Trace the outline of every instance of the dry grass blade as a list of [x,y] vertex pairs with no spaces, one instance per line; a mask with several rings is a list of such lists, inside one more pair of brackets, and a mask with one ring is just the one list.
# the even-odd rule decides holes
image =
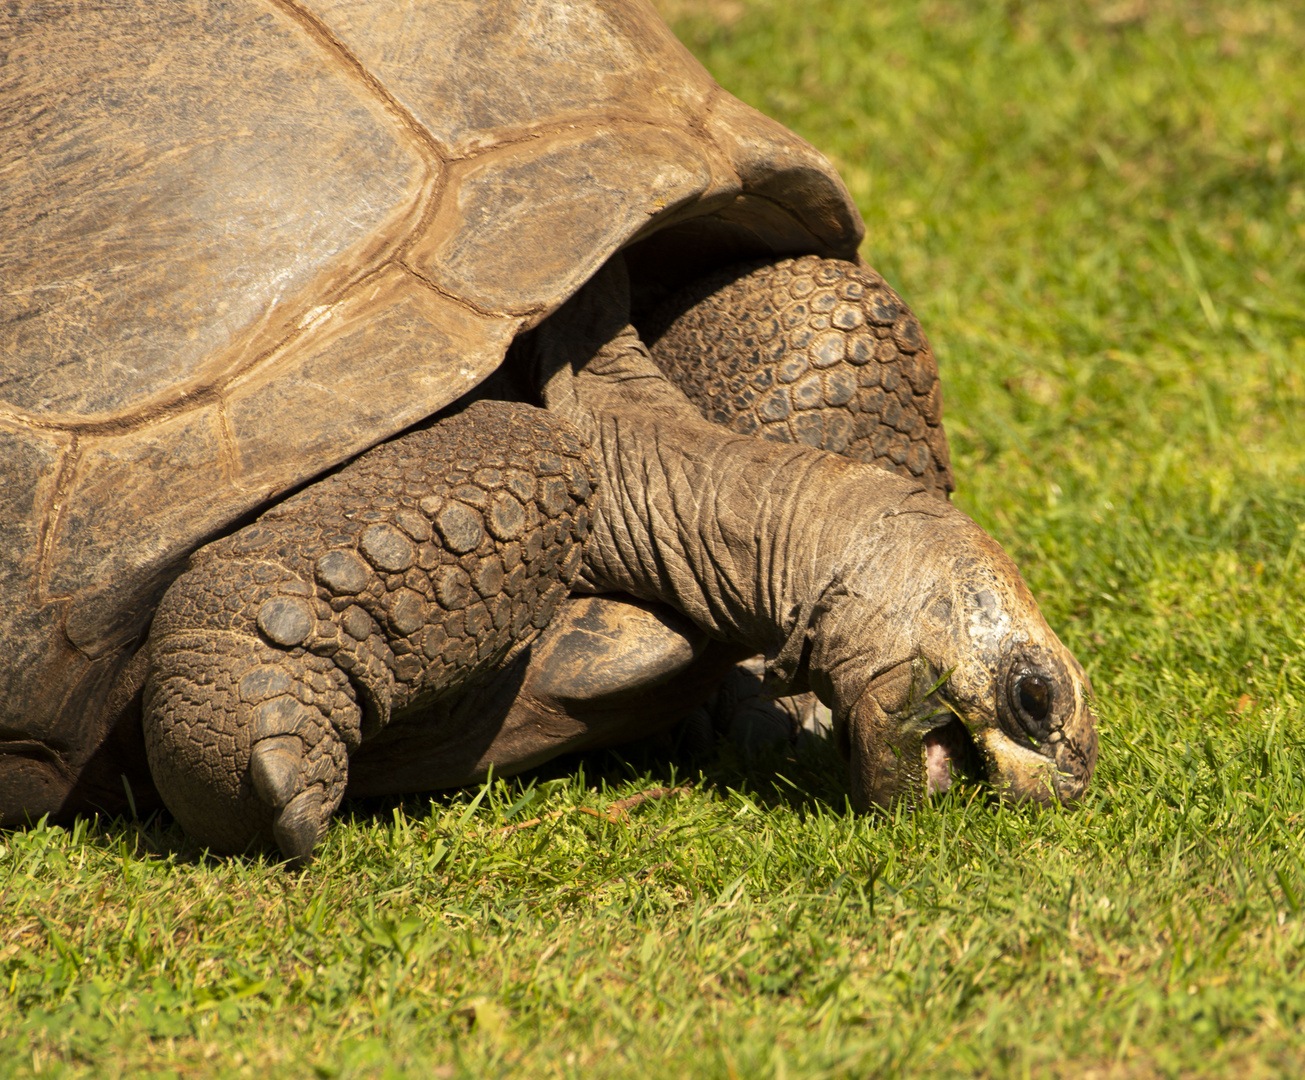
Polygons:
[[568,812],[564,809],[558,809],[543,815],[522,822],[509,824],[492,829],[493,835],[506,835],[536,826],[545,821],[555,820]]
[[612,822],[617,822],[624,816],[627,811],[646,802],[658,800],[682,794],[692,790],[687,784],[675,787],[658,787],[637,793],[632,796],[611,803],[607,808],[606,819]]

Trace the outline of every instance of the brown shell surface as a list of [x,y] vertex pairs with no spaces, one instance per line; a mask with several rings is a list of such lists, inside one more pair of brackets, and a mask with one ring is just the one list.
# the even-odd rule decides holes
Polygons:
[[162,593],[193,550],[311,477],[361,453],[463,395],[499,365],[512,337],[555,311],[614,251],[667,232],[677,238],[646,261],[664,280],[680,277],[674,261],[702,236],[727,253],[854,255],[863,227],[837,174],[808,144],[721,91],[643,0],[368,2],[361,0],[19,0],[0,11],[0,175],[0,577],[0,771],[8,807],[66,810],[68,787],[120,792],[119,766],[95,750],[108,736],[114,688]]

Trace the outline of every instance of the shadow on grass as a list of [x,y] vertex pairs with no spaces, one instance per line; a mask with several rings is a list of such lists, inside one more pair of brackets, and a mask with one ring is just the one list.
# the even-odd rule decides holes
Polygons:
[[[527,772],[503,780],[508,796],[555,781],[578,783],[611,803],[633,787],[637,790],[688,785],[727,797],[734,793],[743,794],[761,808],[785,807],[801,814],[833,811],[850,813],[845,765],[829,740],[811,735],[798,748],[781,745],[749,750],[721,739],[710,749],[691,749],[679,730],[618,748],[563,756]],[[216,856],[190,838],[164,808],[140,816],[87,814],[57,825],[40,820],[0,832],[0,837],[13,833],[63,829],[75,843],[83,841],[133,860],[215,866],[238,860],[249,863],[277,861],[273,855],[251,852],[236,856]],[[464,807],[477,798],[479,786],[430,792],[345,800],[332,820],[337,824],[352,823],[372,826],[394,820],[396,812],[410,822],[424,820],[435,810]]]
[[[526,773],[492,780],[490,798],[484,799],[485,785],[420,793],[343,800],[328,828],[358,827],[367,832],[397,824],[416,826],[428,819],[484,802],[484,809],[504,809],[519,801],[531,805],[518,818],[540,814],[543,804],[529,801],[560,785],[574,799],[585,801],[585,792],[594,797],[589,810],[611,808],[652,789],[689,787],[727,802],[744,798],[761,810],[788,810],[804,821],[809,817],[852,817],[856,812],[851,807],[846,765],[828,737],[808,736],[797,746],[782,744],[748,749],[723,738],[707,750],[687,748],[679,731],[614,749],[562,756]],[[214,869],[239,864],[252,868],[282,864],[274,853],[252,851],[232,856],[214,854],[191,839],[164,808],[138,818],[102,815],[83,816],[58,826],[41,822],[0,833],[28,831],[65,830],[75,846],[80,840],[126,860]],[[939,809],[955,801],[994,803],[994,797],[980,785],[959,782],[948,795],[935,800]],[[895,815],[873,813],[887,825]]]
[[[784,807],[799,813],[850,812],[847,768],[829,739],[811,736],[798,747],[780,745],[749,750],[722,739],[706,750],[691,748],[682,732],[678,731],[611,749],[564,755],[536,768],[504,779],[510,793],[558,781],[578,783],[612,803],[632,786],[637,790],[687,785],[725,797],[739,792],[764,809]],[[392,819],[396,811],[410,821],[424,819],[434,810],[468,805],[478,795],[478,786],[425,793],[345,800],[336,817],[361,823]]]

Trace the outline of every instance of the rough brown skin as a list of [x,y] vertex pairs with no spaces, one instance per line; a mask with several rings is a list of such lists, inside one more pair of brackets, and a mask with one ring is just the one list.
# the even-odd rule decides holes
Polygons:
[[942,394],[935,357],[913,312],[876,272],[863,264],[808,256],[798,259],[757,261],[727,266],[679,291],[638,324],[657,366],[697,405],[704,417],[739,433],[829,450],[920,481],[928,490],[946,497],[955,487],[942,419]]
[[[948,498],[955,485],[942,418],[942,392],[936,360],[917,318],[880,276],[864,263],[807,256],[799,259],[750,261],[721,268],[656,303],[649,313],[635,305],[635,322],[656,363],[709,420],[741,433],[828,450],[916,479],[939,497]],[[775,738],[795,739],[803,728],[818,729],[817,702],[811,693],[764,699],[759,679],[741,669],[730,674],[729,685],[695,720],[702,738],[711,741],[713,728],[757,745]],[[929,785],[931,791],[946,790],[954,772],[977,772],[958,763],[971,755],[938,753]],[[749,666],[756,669],[764,660],[756,657]]]
[[[122,806],[125,780],[143,809],[156,786],[188,828],[218,851],[266,845],[305,860],[342,793],[433,789],[528,767],[563,751],[620,742],[668,725],[703,700],[736,659],[760,650],[776,691],[815,690],[832,708],[860,804],[918,800],[937,757],[975,743],[990,781],[1012,798],[1075,798],[1091,773],[1096,742],[1082,680],[998,547],[937,496],[951,489],[934,364],[915,319],[855,256],[863,228],[841,182],[816,151],[719,90],[641,0],[536,6],[508,0],[451,0],[419,9],[318,0],[55,2],[0,13],[10,83],[0,155],[12,163],[0,214],[0,634],[0,824]],[[656,343],[664,363],[715,417],[811,445],[789,447],[710,424],[655,367],[629,323],[665,303],[674,311]],[[674,298],[686,281],[752,259],[738,294],[709,281],[688,303]],[[467,393],[489,380],[530,385],[510,402],[468,404]],[[768,335],[785,353],[754,359],[745,323]],[[873,457],[916,479],[911,481],[812,447]],[[732,345],[701,337],[723,319],[739,321]]]
[[[995,542],[960,512],[916,483],[837,455],[724,432],[704,419],[659,371],[623,315],[629,310],[623,266],[613,264],[532,337],[526,347],[541,374],[548,409],[574,422],[591,442],[603,495],[576,588],[624,593],[672,605],[713,636],[764,654],[772,687],[781,694],[811,688],[833,711],[836,735],[849,758],[855,805],[917,803],[926,793],[926,735],[957,718],[964,724],[995,790],[1011,800],[1072,801],[1083,792],[1096,764],[1096,729],[1083,670],[1047,626],[1015,566]],[[1046,710],[1021,708],[1035,688],[1043,697]]]

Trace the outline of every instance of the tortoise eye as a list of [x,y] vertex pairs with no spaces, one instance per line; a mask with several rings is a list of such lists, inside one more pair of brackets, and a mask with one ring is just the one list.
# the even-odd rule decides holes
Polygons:
[[1029,647],[1013,657],[1005,676],[1004,702],[999,700],[999,717],[1009,736],[1038,749],[1045,740],[1051,738],[1059,709],[1070,709],[1073,704],[1072,684],[1058,659],[1044,654],[1044,650]]
[[1051,711],[1051,688],[1047,680],[1037,675],[1028,675],[1018,679],[1015,696],[1020,711],[1027,719],[1040,726],[1046,723]]

